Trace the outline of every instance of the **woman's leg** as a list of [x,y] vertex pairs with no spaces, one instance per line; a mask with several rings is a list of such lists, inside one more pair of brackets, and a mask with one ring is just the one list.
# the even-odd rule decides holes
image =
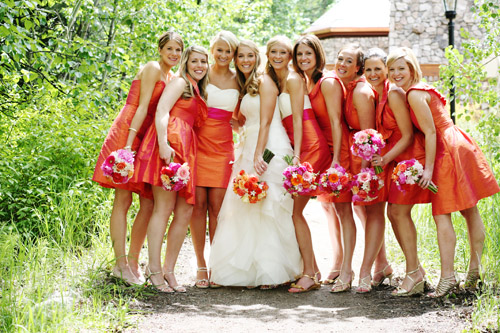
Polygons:
[[153,211],[147,231],[148,245],[149,262],[146,273],[154,286],[163,291],[168,291],[168,288],[164,281],[161,260],[161,252],[163,240],[166,230],[168,220],[175,206],[176,206],[177,192],[166,191],[161,187],[153,186],[154,206]]
[[327,219],[328,227],[332,250],[332,265],[327,277],[324,283],[331,284],[339,276],[341,269],[343,257],[342,238],[341,227],[337,212],[333,203],[326,202],[322,202],[321,204],[324,211]]
[[208,286],[208,272],[204,254],[206,238],[207,209],[208,205],[207,205],[209,189],[205,187],[196,187],[196,192],[195,203],[190,221],[190,230],[194,249],[197,261],[196,285],[201,287]]
[[140,196],[139,198],[140,202],[140,207],[133,224],[131,232],[130,244],[129,253],[129,265],[132,271],[137,278],[142,282],[144,282],[144,277],[139,267],[139,260],[140,252],[144,243],[150,218],[151,217],[154,205],[154,201]]
[[115,189],[115,196],[110,221],[110,235],[116,261],[112,271],[113,275],[123,279],[126,282],[130,284],[141,284],[141,282],[131,271],[126,253],[127,213],[132,201],[132,192],[121,189]]
[[436,224],[438,241],[441,263],[441,278],[445,278],[450,277],[454,274],[454,260],[456,241],[456,235],[453,227],[451,218],[451,214],[435,215],[434,218]]
[[174,217],[169,227],[167,238],[167,246],[164,265],[164,276],[173,289],[180,292],[184,292],[185,288],[179,285],[175,278],[174,271],[176,262],[181,248],[186,235],[189,223],[193,210],[193,205],[187,203],[185,198],[178,196],[174,212]]
[[461,213],[464,217],[466,219],[469,239],[470,249],[470,254],[471,256],[469,266],[469,271],[474,271],[479,269],[481,264],[481,260],[483,249],[485,237],[485,228],[476,205],[474,207],[461,211]]
[[[307,275],[300,278],[295,284],[306,290],[315,284],[315,274],[318,270],[315,270],[315,261],[310,230],[306,221],[303,215],[303,211],[310,197],[304,196],[298,196],[294,198],[293,214],[292,217],[295,229],[295,232],[300,251],[303,261],[303,275]],[[288,290],[291,292],[299,292],[303,289],[293,287]]]
[[211,244],[214,236],[217,225],[217,220],[223,201],[226,192],[226,188],[209,188],[208,204],[209,226],[209,234],[210,244]]
[[356,225],[355,225],[351,203],[335,203],[335,207],[341,223],[344,252],[342,266],[340,275],[333,287],[331,291],[342,291],[350,288],[352,279],[353,278],[352,263],[353,255],[356,242]]

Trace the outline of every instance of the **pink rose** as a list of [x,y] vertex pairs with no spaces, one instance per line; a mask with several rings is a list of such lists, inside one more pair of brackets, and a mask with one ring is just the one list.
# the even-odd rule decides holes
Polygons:
[[181,180],[185,180],[189,179],[190,174],[189,167],[185,162],[183,165],[178,168],[177,173],[179,177]]
[[360,172],[362,173],[358,174],[358,180],[361,182],[366,182],[370,180],[371,178],[371,177],[370,173],[366,172]]

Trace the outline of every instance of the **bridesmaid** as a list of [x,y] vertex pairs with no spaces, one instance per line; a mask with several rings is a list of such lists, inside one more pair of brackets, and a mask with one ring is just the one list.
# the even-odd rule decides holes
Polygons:
[[[371,165],[383,167],[391,173],[395,163],[416,158],[420,163],[425,164],[425,155],[424,138],[421,132],[414,133],[409,111],[407,107],[405,94],[402,89],[390,84],[387,78],[388,72],[385,64],[387,56],[380,48],[373,48],[367,51],[364,62],[366,78],[377,92],[378,98],[376,113],[376,130],[382,134],[386,142],[385,153],[374,155]],[[404,191],[400,191],[392,181],[388,197],[388,216],[391,222],[395,234],[406,258],[406,277],[393,295],[398,296],[409,296],[424,292],[424,272],[419,263],[417,252],[417,235],[414,223],[411,216],[412,207],[416,204],[430,202],[431,192],[417,186],[403,185]],[[388,277],[392,277],[392,273]]]
[[[342,117],[342,109],[345,91],[342,81],[332,72],[324,72],[325,60],[326,56],[320,41],[315,35],[306,35],[299,38],[294,48],[294,66],[297,72],[305,78],[306,87],[313,111],[323,135],[327,142],[330,152],[324,156],[324,160],[331,161],[331,166],[338,164],[349,170],[348,133],[346,125]],[[343,252],[339,219],[354,223],[351,205],[351,192],[340,195],[338,198],[325,194],[319,195],[318,199],[321,203],[327,217],[329,230],[333,253],[333,265],[323,284],[332,284],[338,279],[343,260]]]
[[[126,184],[115,184],[103,175],[101,165],[111,152],[122,148],[134,151],[138,148],[144,136],[146,130],[153,121],[158,101],[166,84],[173,76],[171,68],[178,64],[184,46],[183,41],[179,34],[170,31],[161,35],[158,42],[159,61],[151,61],[141,68],[133,81],[128,95],[126,104],[113,123],[101,149],[92,180],[97,182],[104,187],[116,189],[110,224],[110,234],[116,260],[112,275],[122,279],[128,284],[144,284],[144,278],[139,268],[139,255],[146,236],[146,231],[153,207],[151,189],[142,182],[137,180],[138,171],[136,166],[136,172],[133,178]],[[128,256],[126,251],[127,213],[132,202],[132,192],[139,193],[140,207],[132,228],[130,246]]]
[[[344,116],[350,129],[349,140],[349,148],[352,144],[354,133],[369,128],[375,128],[375,93],[367,83],[363,73],[364,66],[362,49],[353,45],[347,45],[339,51],[335,66],[336,72],[346,88],[346,96],[344,108]],[[384,239],[385,221],[385,205],[387,186],[384,186],[378,198],[368,203],[355,203],[355,210],[365,226],[365,243],[363,259],[360,271],[360,279],[356,292],[363,293],[371,291],[371,269],[377,257],[376,267],[385,267],[382,271],[384,278],[390,274],[390,268],[385,255]],[[353,220],[349,225],[342,222],[345,256],[342,271],[333,289],[334,292],[344,291],[350,289],[353,278],[352,267],[352,252],[355,246],[356,228]],[[350,172],[354,174],[359,173],[362,167],[368,167],[370,163],[350,153]]]
[[[186,292],[185,288],[177,283],[174,273],[175,264],[182,244],[185,237],[195,201],[196,165],[196,159],[197,139],[193,129],[202,125],[207,116],[207,108],[205,102],[208,65],[208,52],[201,46],[189,46],[182,55],[179,76],[171,81],[160,99],[154,125],[149,128],[138,153],[138,157],[142,173],[143,181],[152,185],[153,194],[155,202],[153,213],[147,230],[148,242],[149,264],[146,268],[146,273],[152,285],[162,292]],[[172,158],[177,163],[187,163],[191,172],[190,179],[185,188],[179,192],[167,191],[162,188],[160,173],[162,166],[170,162]],[[170,224],[167,236],[167,246],[163,270],[161,264],[161,248],[168,220],[173,210],[174,218]]]
[[197,276],[195,286],[199,288],[209,288],[208,272],[204,256],[207,209],[209,220],[209,235],[211,244],[217,224],[217,219],[231,174],[232,169],[231,164],[234,159],[234,150],[232,130],[230,121],[239,99],[239,88],[235,71],[230,68],[230,64],[234,57],[234,53],[239,43],[235,35],[228,31],[221,31],[212,39],[210,49],[215,62],[210,67],[208,76],[207,95],[208,117],[203,126],[196,129],[198,140],[196,171],[197,176],[196,183],[196,201],[190,223],[190,228],[197,260]]
[[419,182],[420,186],[425,189],[433,182],[438,188],[438,193],[431,195],[432,213],[436,224],[441,263],[441,274],[439,283],[431,297],[441,297],[446,295],[458,285],[454,270],[454,260],[456,237],[451,218],[451,212],[460,211],[466,220],[470,245],[470,262],[465,284],[466,289],[474,289],[480,278],[479,266],[480,267],[485,235],[485,229],[477,207],[477,202],[500,191],[499,187],[485,157],[474,140],[452,122],[445,107],[446,100],[435,88],[421,81],[422,75],[419,64],[412,50],[404,47],[391,52],[387,61],[391,81],[406,92],[406,99],[409,106],[412,123],[425,135],[425,162],[423,175]]

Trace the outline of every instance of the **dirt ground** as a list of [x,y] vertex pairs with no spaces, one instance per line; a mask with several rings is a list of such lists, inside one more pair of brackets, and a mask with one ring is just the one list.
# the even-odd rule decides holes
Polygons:
[[[396,298],[389,295],[394,287],[386,286],[377,289],[368,294],[357,294],[353,291],[337,294],[331,294],[329,286],[322,286],[320,290],[299,294],[289,294],[286,287],[263,291],[256,289],[250,290],[242,288],[200,289],[194,287],[196,264],[191,240],[187,238],[182,248],[176,269],[177,280],[186,286],[188,290],[186,294],[155,294],[145,300],[131,306],[139,311],[137,326],[126,329],[126,332],[325,332],[459,332],[469,327],[468,320],[472,309],[465,300],[471,295],[459,294],[457,298],[436,301],[426,297]],[[306,208],[305,214],[311,229],[316,256],[323,276],[328,274],[331,258],[327,227],[323,212],[318,202],[312,200]],[[363,237],[362,232],[358,232],[357,244],[354,259],[354,269],[357,273],[361,264]],[[396,276],[403,277],[404,267],[393,266]],[[392,281],[393,286],[399,281]]]

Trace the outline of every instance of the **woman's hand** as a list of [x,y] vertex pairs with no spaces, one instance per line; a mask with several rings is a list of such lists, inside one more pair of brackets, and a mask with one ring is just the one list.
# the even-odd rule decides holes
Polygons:
[[267,169],[268,164],[263,160],[262,154],[255,154],[254,159],[254,168],[259,176],[261,176]]
[[168,165],[175,155],[175,151],[172,149],[168,143],[164,144],[160,144],[159,147],[159,152],[160,158],[164,160],[167,165]]
[[293,165],[295,166],[299,165],[301,161],[300,162],[300,157],[296,155],[294,155],[292,161]]
[[432,176],[433,172],[426,168],[425,168],[422,176],[418,182],[418,185],[424,189],[428,188],[430,184],[434,184],[432,182]]
[[372,157],[371,162],[372,166],[377,166],[384,167],[386,164],[384,159],[383,156],[382,156],[378,154],[374,154]]

